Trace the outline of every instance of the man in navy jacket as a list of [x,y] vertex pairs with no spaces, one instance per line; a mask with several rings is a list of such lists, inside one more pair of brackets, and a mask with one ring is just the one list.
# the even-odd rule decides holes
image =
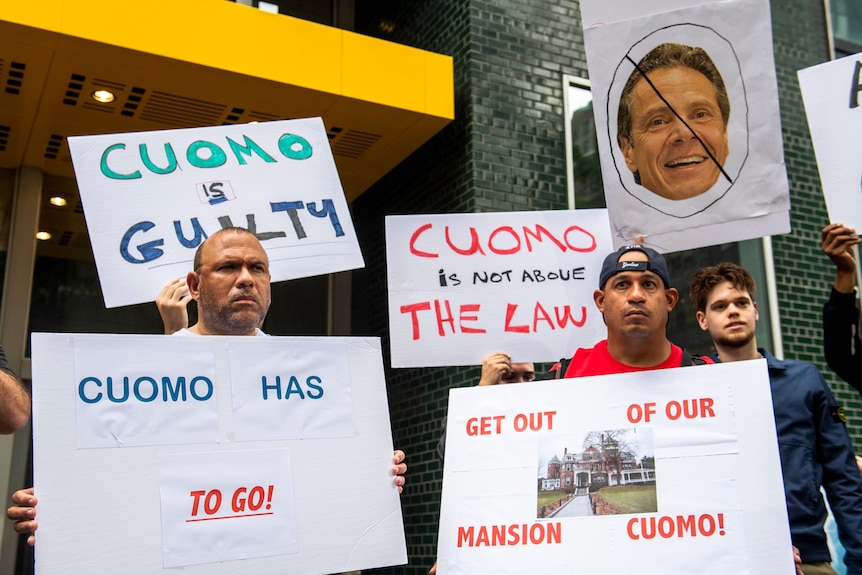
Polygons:
[[834,575],[823,525],[828,514],[819,487],[824,488],[837,523],[840,539],[846,550],[844,560],[848,575],[862,575],[862,478],[856,465],[851,442],[845,427],[843,413],[818,369],[812,364],[791,360],[779,360],[756,343],[755,330],[758,313],[754,299],[755,283],[750,274],[738,264],[724,263],[699,269],[691,284],[691,300],[697,309],[697,319],[702,329],[709,332],[716,349],[715,359],[722,362],[765,358],[767,362],[792,541],[801,556],[801,569],[805,575]]

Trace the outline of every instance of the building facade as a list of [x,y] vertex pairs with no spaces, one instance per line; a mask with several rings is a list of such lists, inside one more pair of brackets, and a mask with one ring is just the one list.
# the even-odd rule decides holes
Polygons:
[[554,455],[547,465],[546,477],[540,479],[540,491],[564,491],[571,492],[578,490],[591,492],[604,487],[610,487],[619,485],[642,484],[656,481],[655,469],[646,467],[631,454],[617,449],[615,443],[609,442],[604,444],[592,445],[580,452],[570,452],[565,447],[561,459]]
[[[538,0],[468,1],[443,0],[423,3],[377,3],[398,26],[388,38],[424,49],[453,55],[455,66],[455,121],[354,202],[354,212],[367,267],[353,274],[353,332],[383,334],[385,351],[387,327],[383,224],[385,214],[557,209],[567,209],[566,91],[571,84],[565,77],[589,81],[577,0],[542,1]],[[830,372],[823,359],[821,312],[835,273],[831,262],[820,252],[820,231],[828,220],[795,71],[830,59],[833,44],[850,53],[861,51],[862,24],[856,3],[832,1],[832,12],[838,14],[844,35],[834,42],[828,7],[822,0],[771,0],[774,51],[785,156],[791,196],[791,233],[773,238],[764,265],[774,277],[774,333],[757,335],[759,343],[781,350],[784,356],[817,364],[846,410],[849,430],[857,450],[862,451],[862,396]],[[442,472],[434,452],[441,419],[445,417],[448,388],[475,384],[480,376],[477,368],[389,369],[387,378],[395,443],[406,447],[410,460],[410,486],[402,498],[408,535],[410,565],[385,572],[421,575],[435,559]],[[672,274],[686,275],[678,270],[692,269],[720,258],[741,259],[750,270],[757,266],[734,250],[684,255],[685,261],[671,261]],[[684,300],[672,315],[672,330],[693,322],[693,312]],[[695,352],[709,352],[709,341],[697,337],[679,337]],[[759,297],[766,297],[766,282],[760,280]]]
[[[358,47],[368,38],[452,58],[448,77],[451,113],[410,109],[412,104],[386,101],[399,82],[410,87],[420,81],[410,52],[401,67],[376,66],[381,54],[370,50],[351,68],[346,56],[309,65],[323,68],[338,65],[359,76],[356,90],[345,99],[369,105],[356,111],[357,118],[371,118],[384,104],[397,110],[355,130],[343,149],[371,143],[359,133],[382,135],[378,131],[419,114],[431,125],[399,149],[412,151],[402,159],[395,150],[375,160],[376,175],[349,192],[354,221],[367,267],[353,272],[292,282],[289,292],[276,284],[273,307],[264,329],[273,334],[346,334],[382,336],[394,443],[407,452],[410,469],[402,500],[410,564],[378,571],[402,575],[424,575],[435,560],[442,474],[435,450],[450,388],[476,384],[479,368],[389,369],[384,217],[391,214],[539,210],[589,206],[597,194],[588,172],[571,175],[567,130],[585,156],[596,156],[588,144],[590,115],[579,108],[569,115],[571,93],[588,90],[588,76],[578,0],[429,0],[422,2],[385,1],[240,2],[288,13],[331,26],[356,30]],[[822,359],[821,312],[835,270],[819,248],[820,230],[828,221],[795,71],[830,59],[836,50],[847,54],[862,51],[862,13],[854,0],[815,0],[771,0],[773,42],[786,161],[792,201],[791,233],[745,248],[728,246],[680,255],[671,263],[678,277],[708,259],[731,258],[760,269],[762,289],[772,297],[768,331],[757,338],[785,356],[818,364],[847,413],[848,427],[857,450],[862,451],[862,396],[832,374]],[[161,332],[154,306],[107,312],[98,308],[101,299],[88,242],[72,234],[65,242],[76,255],[60,258],[32,238],[51,213],[50,198],[74,190],[74,180],[26,161],[0,168],[0,239],[5,267],[1,344],[17,351],[13,362],[28,376],[26,334],[33,331]],[[223,73],[214,82],[264,90],[271,82],[284,83],[291,70],[265,77],[269,70],[255,70],[256,80],[235,76],[234,58],[204,63]],[[243,106],[229,106],[209,122],[238,122],[302,116],[310,108],[300,106],[293,112],[269,103],[265,114],[253,115]],[[673,316],[672,331],[695,352],[706,353],[708,344],[694,326],[694,314],[682,303]],[[11,469],[6,492],[25,484],[26,440],[7,445]],[[246,19],[215,15],[201,15],[201,24],[229,38]],[[0,562],[3,573],[13,573],[16,546],[7,533]],[[47,133],[44,154],[61,153],[66,132]],[[328,27],[322,26],[310,38],[322,52],[333,41]],[[7,57],[2,79],[10,89],[21,73]],[[16,1],[0,7],[0,22],[16,20]],[[149,48],[161,58],[170,58],[170,42],[154,42]],[[273,23],[251,20],[261,38]],[[226,0],[193,0],[202,11]],[[97,0],[64,1],[66,5],[109,5]],[[420,97],[433,100],[440,91],[432,86]],[[184,125],[201,125],[197,115],[188,115]],[[340,127],[336,121],[323,114],[327,128]],[[0,146],[8,139],[0,119]],[[285,50],[280,57],[287,62],[296,53]],[[76,231],[87,235],[81,218]],[[270,42],[267,50],[279,50],[278,42]],[[332,132],[334,144],[345,132]],[[318,85],[302,90],[325,91]]]

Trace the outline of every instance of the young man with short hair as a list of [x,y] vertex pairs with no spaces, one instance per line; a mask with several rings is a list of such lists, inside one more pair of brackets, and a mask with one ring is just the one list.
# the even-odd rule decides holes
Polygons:
[[846,549],[844,561],[848,575],[862,575],[862,479],[855,463],[851,441],[844,425],[843,413],[818,369],[813,364],[792,360],[779,360],[766,350],[757,346],[755,330],[759,316],[754,296],[756,285],[751,275],[742,267],[731,262],[698,269],[691,284],[690,297],[697,310],[697,321],[702,329],[709,332],[716,349],[714,360],[724,362],[765,358],[767,362],[792,541],[801,555],[801,569],[805,575],[833,575],[824,527],[826,508],[820,492],[821,484],[825,490],[838,525],[840,538]]

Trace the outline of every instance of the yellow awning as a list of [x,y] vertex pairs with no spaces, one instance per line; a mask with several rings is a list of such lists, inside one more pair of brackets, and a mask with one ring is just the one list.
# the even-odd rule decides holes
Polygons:
[[[279,14],[272,14],[223,0],[152,0],[142,3],[101,0],[44,0],[40,2],[5,2],[0,8],[0,167],[32,166],[51,174],[72,177],[72,168],[65,137],[71,135],[137,131],[316,116],[323,116],[348,201],[355,198],[440,130],[455,116],[452,58]],[[114,93],[114,102],[100,104],[91,97],[98,89]]]

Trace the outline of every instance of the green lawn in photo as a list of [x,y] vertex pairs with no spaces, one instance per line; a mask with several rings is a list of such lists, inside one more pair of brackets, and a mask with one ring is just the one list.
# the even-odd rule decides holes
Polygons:
[[539,492],[538,497],[537,506],[540,508],[545,505],[551,504],[565,498],[567,494],[563,491],[547,491],[543,492]]
[[604,499],[618,508],[623,514],[653,512],[657,511],[656,485],[622,485],[624,486],[607,487],[600,490],[599,493]]

